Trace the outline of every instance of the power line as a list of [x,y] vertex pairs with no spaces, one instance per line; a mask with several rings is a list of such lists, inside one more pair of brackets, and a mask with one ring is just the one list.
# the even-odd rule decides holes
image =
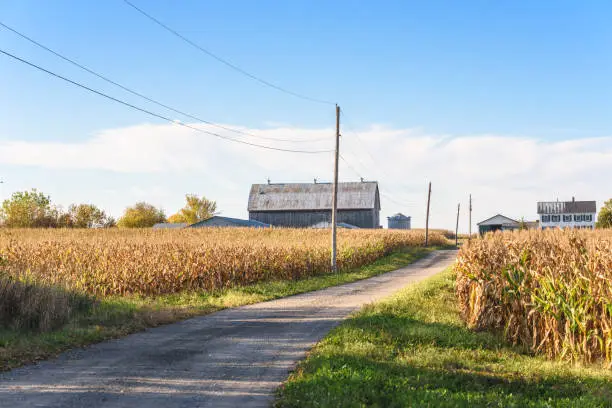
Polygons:
[[[413,205],[416,203],[402,202],[396,200],[392,197],[383,192],[379,192],[379,194],[386,198],[390,201],[398,205],[404,206],[408,206],[408,207]],[[361,179],[365,179],[348,161],[347,159],[340,154],[340,157],[343,162]]]
[[118,103],[149,115],[169,122],[181,126],[203,133],[207,134],[226,140],[242,144],[265,149],[286,152],[312,154],[333,152],[331,150],[319,150],[313,151],[286,149],[252,143],[241,140],[235,139],[212,132],[197,128],[193,126],[182,123],[162,115],[134,105],[111,96],[86,86],[62,76],[39,66],[1,49],[0,52],[5,55],[57,78],[81,88]]
[[340,159],[360,178],[363,178],[359,172],[341,155],[343,154],[339,154]]
[[[353,133],[357,140],[361,142],[365,150],[368,154],[374,163],[377,164],[375,159],[366,147],[363,141],[350,125],[347,124],[347,126]],[[381,192],[380,194],[385,197],[390,201],[396,204],[404,206],[411,206],[415,204],[414,202],[401,202],[386,194]],[[341,158],[353,172],[354,172],[361,178],[363,178],[359,173],[345,158],[341,156]],[[392,177],[389,173],[385,171],[383,166],[378,165],[377,168],[380,168],[387,177]],[[362,167],[367,169],[367,167],[358,157],[354,157],[357,161]],[[341,112],[346,119],[346,115],[343,110]]]
[[381,195],[390,201],[398,205],[408,207],[415,205],[415,203],[413,202],[401,202],[396,200],[387,194],[385,193],[379,192]]
[[307,140],[303,139],[297,140],[292,139],[276,138],[261,136],[221,125],[199,118],[191,114],[182,111],[160,102],[131,89],[83,65],[55,51],[26,35],[5,24],[0,21],[1,26],[17,35],[35,45],[45,50],[79,68],[99,78],[132,94],[171,111],[200,122],[228,131],[265,140],[300,143],[307,142],[309,143],[327,140],[322,138]]
[[[378,162],[370,152],[366,145],[365,141],[360,137],[358,133],[350,124],[346,122],[346,115],[344,111],[341,111],[345,119],[345,125],[349,130],[349,132],[353,134],[358,142],[362,145],[363,149],[369,156],[374,164],[376,164],[378,169],[380,169],[386,176],[392,178],[393,176],[389,172],[384,169],[386,168],[378,163]],[[413,188],[402,183],[397,183],[408,189]],[[362,162],[357,159],[362,165],[365,169],[367,167]]]
[[193,47],[232,69],[262,84],[287,94],[306,100],[313,102],[325,104],[335,105],[335,103],[325,100],[314,98],[294,92],[265,80],[255,75],[250,73],[236,65],[222,58],[182,35],[156,18],[146,12],[129,1],[128,0],[124,0],[124,2],[143,15],[177,37],[181,39]]

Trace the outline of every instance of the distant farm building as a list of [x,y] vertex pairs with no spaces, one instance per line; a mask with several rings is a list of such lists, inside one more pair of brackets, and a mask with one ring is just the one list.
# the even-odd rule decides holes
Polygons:
[[220,227],[242,227],[261,228],[265,228],[270,227],[270,225],[258,221],[252,220],[246,220],[227,217],[218,216],[214,216],[210,218],[193,224],[188,227],[193,228]]
[[189,224],[185,223],[158,223],[152,226],[153,229],[180,229],[185,228],[189,226]]
[[504,216],[499,214],[492,217],[477,224],[479,229],[479,234],[483,235],[488,232],[497,231],[515,230],[520,228],[520,222],[517,221]]
[[593,229],[595,225],[596,215],[597,210],[596,205],[596,201],[576,201],[573,197],[571,201],[537,202],[537,212],[540,218],[540,225],[542,229],[557,228],[576,228]]
[[411,217],[405,215],[401,213],[398,213],[386,218],[388,219],[388,229],[404,229],[408,230],[411,229]]
[[[308,227],[323,222],[331,222],[332,194],[332,183],[275,183],[273,184],[254,184],[251,189],[248,203],[249,219],[276,226],[291,227]],[[379,228],[380,222],[380,202],[378,182],[344,182],[338,184],[338,208],[337,221],[361,228]]]

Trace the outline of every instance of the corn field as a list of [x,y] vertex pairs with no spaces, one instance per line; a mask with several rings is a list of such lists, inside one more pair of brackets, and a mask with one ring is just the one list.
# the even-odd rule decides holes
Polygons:
[[[323,230],[210,228],[206,229],[172,230],[0,230],[0,271],[3,276],[15,280],[59,287],[97,296],[139,294],[144,295],[168,294],[186,290],[201,290],[208,291],[274,279],[293,280],[330,272],[330,232]],[[408,231],[364,230],[339,230],[338,266],[344,270],[368,264],[401,247],[422,245],[425,233]],[[448,242],[441,234],[430,234],[430,242],[435,245]]]
[[467,242],[460,250],[455,268],[457,273],[457,294],[463,318],[472,329],[502,329],[509,340],[528,347],[534,352],[544,354],[551,358],[560,358],[572,361],[602,362],[612,369],[612,231],[560,230],[493,233]]

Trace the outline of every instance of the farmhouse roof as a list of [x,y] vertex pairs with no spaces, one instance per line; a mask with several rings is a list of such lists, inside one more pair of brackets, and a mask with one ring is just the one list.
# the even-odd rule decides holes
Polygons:
[[596,205],[596,201],[573,201],[563,201],[541,202],[537,202],[537,214],[561,214],[584,213],[597,213]]
[[[332,206],[332,183],[276,183],[274,184],[254,184],[251,188],[248,205],[248,211],[288,211],[311,210],[330,210]],[[380,210],[380,203],[378,183],[374,181],[370,182],[343,182],[338,184],[338,210],[354,210],[371,209]]]

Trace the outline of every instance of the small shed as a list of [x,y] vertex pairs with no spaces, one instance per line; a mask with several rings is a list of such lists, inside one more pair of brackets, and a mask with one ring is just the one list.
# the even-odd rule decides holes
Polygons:
[[[251,188],[248,205],[249,219],[276,226],[303,228],[309,227],[320,222],[331,222],[332,194],[332,183],[271,183],[269,184],[254,184]],[[364,181],[360,182],[344,182],[338,183],[338,203],[337,222],[349,224],[362,228],[379,228],[380,222],[380,201],[378,183],[374,181]]]
[[252,220],[247,220],[227,217],[219,216],[214,216],[207,219],[193,224],[188,227],[193,228],[220,227],[242,227],[261,228],[265,228],[270,227],[270,225],[258,221]]
[[520,223],[517,221],[507,217],[500,214],[498,214],[477,224],[479,229],[479,234],[483,235],[488,232],[497,231],[514,230],[519,229]]
[[152,226],[153,229],[180,229],[185,228],[189,226],[189,224],[185,223],[158,223]]
[[411,229],[411,217],[405,215],[401,213],[397,213],[387,218],[388,220],[388,229],[403,229],[407,230]]

